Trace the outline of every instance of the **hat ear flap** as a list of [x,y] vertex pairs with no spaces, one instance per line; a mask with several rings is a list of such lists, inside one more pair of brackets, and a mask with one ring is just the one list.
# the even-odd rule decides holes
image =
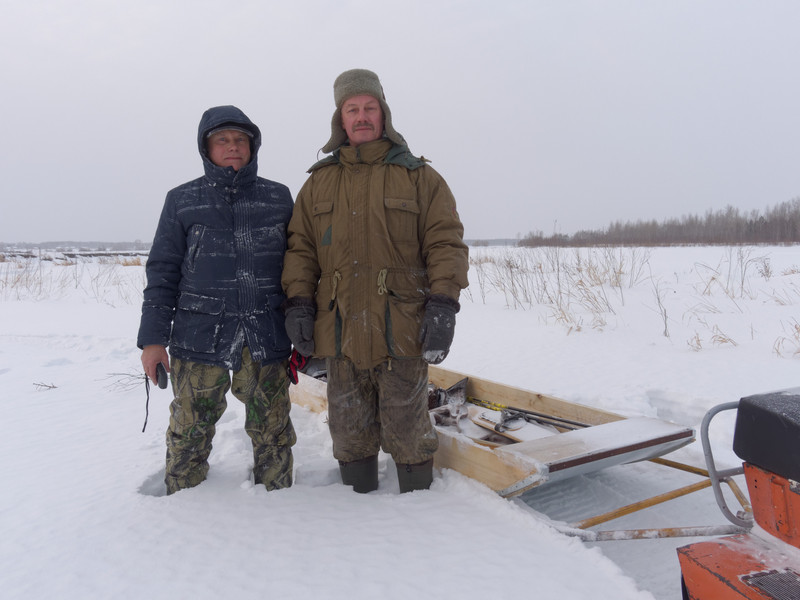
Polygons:
[[384,135],[397,145],[407,145],[405,140],[401,134],[393,128],[391,111],[385,100],[379,100],[383,111],[384,125]]
[[347,135],[342,122],[341,113],[341,109],[337,108],[334,113],[331,120],[331,135],[328,141],[320,150],[324,153],[331,153],[347,141]]

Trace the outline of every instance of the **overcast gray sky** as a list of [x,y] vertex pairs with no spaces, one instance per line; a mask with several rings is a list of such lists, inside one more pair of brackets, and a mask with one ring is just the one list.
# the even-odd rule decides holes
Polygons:
[[800,137],[800,2],[793,0],[408,0],[404,2],[207,0],[2,0],[0,29],[3,125],[0,242],[151,240],[166,191],[202,173],[195,140],[200,114],[211,105],[236,104],[261,127],[265,140],[259,156],[260,175],[286,183],[296,196],[328,135],[333,106],[332,82],[341,71],[357,67],[373,69],[380,75],[395,124],[415,154],[429,158],[454,191],[468,239],[523,236],[532,231],[572,233],[580,229],[601,229],[614,220],[663,219],[734,206],[746,211],[765,208],[800,196],[798,157]]

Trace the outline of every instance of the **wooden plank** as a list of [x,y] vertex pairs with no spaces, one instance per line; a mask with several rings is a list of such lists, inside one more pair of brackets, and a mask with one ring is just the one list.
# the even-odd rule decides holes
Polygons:
[[[694,430],[655,419],[639,418],[626,419],[620,415],[509,386],[476,378],[468,378],[467,395],[506,405],[591,424],[591,427],[556,434],[545,438],[522,441],[499,446],[465,435],[454,427],[437,427],[440,447],[433,458],[437,468],[450,468],[479,481],[505,497],[513,496],[546,482],[570,477],[616,465],[661,456],[694,440]],[[289,388],[292,402],[316,412],[327,410],[326,382],[299,373],[300,383]],[[445,389],[465,378],[463,374],[431,366],[429,372],[431,381],[436,386]],[[470,412],[485,410],[469,405]]]
[[438,468],[449,468],[486,485],[494,491],[499,492],[527,478],[537,479],[539,472],[534,461],[523,457],[509,456],[507,461],[500,460],[496,453],[497,449],[475,443],[470,437],[438,429],[439,447],[434,456],[434,465]]
[[429,370],[429,379],[435,386],[446,389],[453,385],[462,379],[467,378],[467,395],[473,397],[520,408],[544,413],[593,425],[625,419],[620,415],[614,413],[568,401],[551,396],[478,378],[430,365]]
[[[467,395],[517,407],[541,412],[578,421],[596,424],[619,420],[625,418],[617,414],[567,401],[554,397],[478,378],[474,378],[457,372],[429,365],[429,378],[435,386],[446,389],[464,378],[468,378]],[[316,412],[327,410],[326,383],[299,372],[300,384],[290,386],[290,397],[293,402]]]
[[326,383],[322,381],[299,372],[298,377],[299,381],[297,385],[290,385],[289,392],[291,402],[300,406],[306,407],[313,412],[319,413],[327,410],[327,400]]
[[481,427],[505,437],[514,442],[521,442],[555,435],[559,435],[559,430],[552,426],[530,423],[522,419],[516,420],[509,423],[508,429],[498,432],[495,428],[500,421],[501,414],[500,412],[482,408],[474,405],[470,405],[469,410],[469,415],[472,422]]

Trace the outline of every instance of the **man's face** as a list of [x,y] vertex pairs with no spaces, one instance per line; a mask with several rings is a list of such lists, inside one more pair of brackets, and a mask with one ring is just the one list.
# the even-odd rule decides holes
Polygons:
[[250,139],[248,135],[242,132],[234,130],[222,130],[209,137],[207,142],[208,146],[208,158],[216,165],[222,167],[232,167],[237,171],[243,166],[249,163],[251,157],[250,144]]
[[359,95],[347,99],[342,106],[342,126],[348,137],[351,146],[356,147],[361,144],[379,139],[383,134],[383,114],[380,104],[377,99],[369,95]]

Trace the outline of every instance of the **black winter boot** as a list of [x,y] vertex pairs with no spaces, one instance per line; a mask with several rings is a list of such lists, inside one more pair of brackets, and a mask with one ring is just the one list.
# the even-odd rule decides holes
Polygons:
[[430,460],[414,464],[396,464],[398,479],[401,493],[410,492],[416,490],[422,490],[429,489],[433,478],[433,459],[428,459]]
[[340,470],[342,481],[344,485],[352,486],[354,491],[358,493],[367,493],[376,490],[378,486],[378,464],[377,455],[354,461],[348,462],[339,461]]

